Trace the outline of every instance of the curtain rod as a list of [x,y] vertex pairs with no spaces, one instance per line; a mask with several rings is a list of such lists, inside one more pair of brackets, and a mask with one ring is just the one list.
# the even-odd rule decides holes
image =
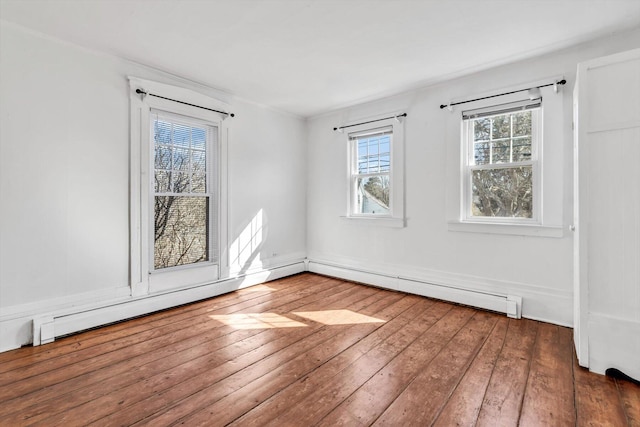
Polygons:
[[511,94],[524,91],[528,91],[532,89],[538,89],[544,87],[552,86],[557,87],[557,85],[562,85],[566,84],[566,80],[562,78],[562,80],[547,84],[523,89],[516,90],[499,94],[487,96],[469,100],[451,103],[444,105],[445,104],[440,105],[440,110],[445,108],[476,101],[497,97]]
[[181,101],[169,98],[154,94],[145,92],[144,90],[140,89],[136,89],[136,93],[138,94],[142,94],[152,96],[163,99],[171,101],[190,106],[198,108],[215,112],[226,115],[231,117],[235,117],[235,114],[209,108]]
[[365,122],[348,125],[344,126],[336,127],[333,128],[334,131],[339,131],[346,128],[362,125],[390,119],[397,119],[400,117],[407,117],[407,113],[403,113],[395,116],[392,116],[374,120],[369,121]]

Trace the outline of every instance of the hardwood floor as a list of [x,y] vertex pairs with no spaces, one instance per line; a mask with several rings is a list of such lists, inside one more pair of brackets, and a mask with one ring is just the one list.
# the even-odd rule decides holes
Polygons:
[[640,386],[594,374],[578,367],[573,350],[571,329],[529,320],[513,320],[501,315],[416,296],[378,289],[306,273],[181,307],[57,340],[51,344],[0,353],[0,426],[42,425],[53,426],[175,425],[292,426],[322,425],[436,426],[550,426],[581,425],[640,426]]

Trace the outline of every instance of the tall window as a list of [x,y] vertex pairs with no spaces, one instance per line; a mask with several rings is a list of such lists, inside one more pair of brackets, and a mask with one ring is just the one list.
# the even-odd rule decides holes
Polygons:
[[151,140],[154,166],[152,179],[153,193],[153,255],[152,265],[155,270],[200,263],[217,261],[212,233],[215,229],[216,208],[214,159],[217,145],[217,127],[195,120],[157,111],[152,111],[150,123],[151,127]]
[[520,222],[525,223],[538,221],[540,203],[539,182],[538,148],[540,144],[540,99],[463,113],[465,156],[463,218],[483,221]]
[[391,216],[392,188],[392,154],[393,127],[389,126],[349,134],[351,157],[351,215],[358,215],[365,216],[370,215]]

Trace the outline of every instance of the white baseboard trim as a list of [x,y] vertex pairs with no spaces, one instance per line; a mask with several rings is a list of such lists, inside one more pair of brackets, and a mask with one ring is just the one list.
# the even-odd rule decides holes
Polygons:
[[39,345],[52,341],[58,337],[138,316],[227,293],[233,291],[306,271],[306,265],[303,259],[299,259],[287,265],[276,266],[261,271],[255,270],[248,274],[193,287],[136,297],[118,298],[81,305],[63,307],[52,310],[47,300],[39,303],[39,308],[31,304],[28,312],[19,313],[12,309],[10,317],[0,318],[0,352],[17,348],[29,344]]
[[640,321],[617,318],[606,314],[596,313],[590,313],[588,323],[589,367],[590,371],[602,374],[609,368],[616,368],[632,378],[640,380]]
[[504,313],[513,318],[524,317],[564,326],[571,326],[573,318],[572,312],[573,302],[571,293],[555,290],[548,290],[535,286],[494,280],[451,273],[423,271],[418,269],[410,269],[400,266],[381,266],[375,271],[355,262],[343,262],[309,258],[308,263],[308,270],[316,273],[376,286],[410,293]]
[[342,267],[309,261],[309,271],[321,274],[399,291],[453,302],[503,313],[514,318],[520,318],[522,301],[520,297],[507,295],[495,295],[454,288],[423,282],[416,279],[410,279],[399,276],[389,276]]

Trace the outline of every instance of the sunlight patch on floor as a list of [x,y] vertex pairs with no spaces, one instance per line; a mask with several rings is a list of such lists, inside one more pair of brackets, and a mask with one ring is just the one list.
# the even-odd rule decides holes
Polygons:
[[246,314],[238,313],[237,314],[217,315],[210,315],[209,317],[214,320],[221,322],[228,326],[238,329],[261,329],[282,328],[303,327],[307,326],[306,324],[296,321],[284,316],[273,313],[250,313]]
[[296,315],[320,323],[327,325],[341,325],[356,324],[379,323],[383,323],[386,321],[345,309],[339,310],[327,310],[303,312],[292,312]]

